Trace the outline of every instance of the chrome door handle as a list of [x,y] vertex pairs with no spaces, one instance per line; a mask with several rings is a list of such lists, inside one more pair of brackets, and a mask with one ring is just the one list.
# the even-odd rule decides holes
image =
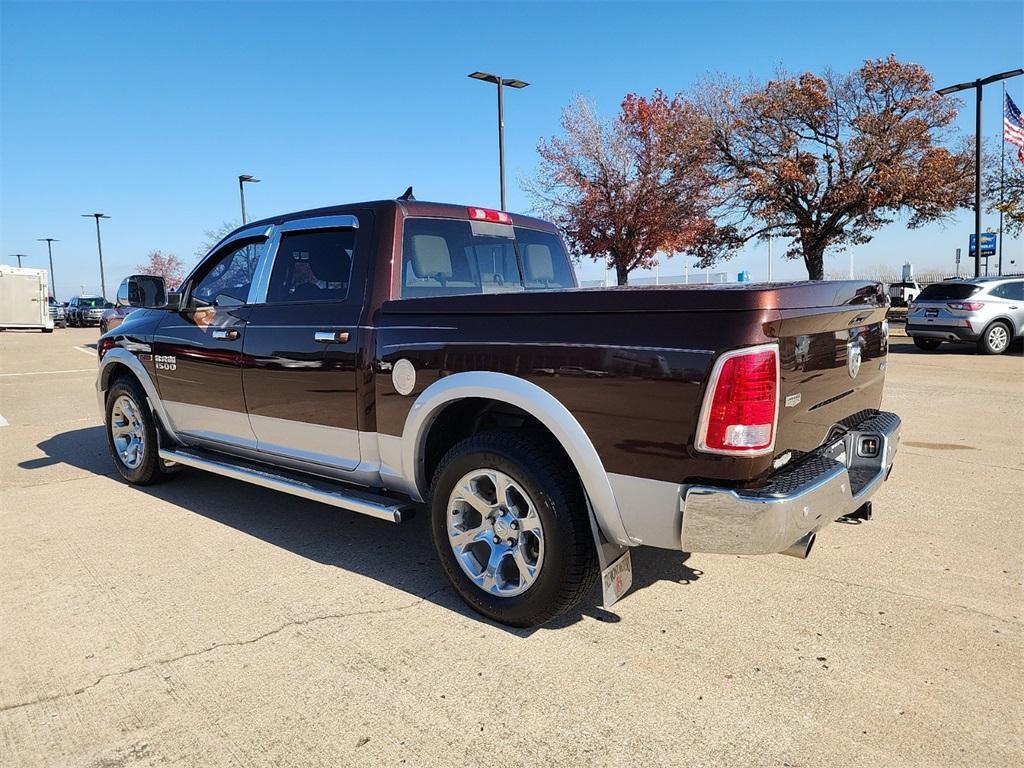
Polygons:
[[317,331],[314,335],[315,341],[319,343],[336,343],[343,344],[348,342],[351,334],[347,331]]
[[235,329],[218,329],[213,331],[211,335],[214,340],[237,340],[239,337],[239,331]]

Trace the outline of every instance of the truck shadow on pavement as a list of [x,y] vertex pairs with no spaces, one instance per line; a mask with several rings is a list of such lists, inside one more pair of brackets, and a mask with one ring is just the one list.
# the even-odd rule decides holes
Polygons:
[[[422,507],[410,521],[397,525],[186,467],[178,477],[164,484],[134,488],[138,493],[167,502],[310,560],[354,572],[444,607],[463,616],[492,625],[520,637],[527,637],[539,629],[558,629],[580,621],[585,616],[604,622],[619,622],[619,615],[600,607],[601,595],[599,583],[576,607],[540,628],[515,629],[491,623],[466,607],[450,587],[438,561],[430,538],[428,514]],[[119,479],[109,455],[103,426],[95,426],[57,434],[37,445],[46,457],[22,461],[19,468],[33,470],[63,463],[89,472]],[[698,580],[702,573],[685,565],[689,553],[648,548],[632,551],[634,575],[632,593],[662,581],[688,584]]]

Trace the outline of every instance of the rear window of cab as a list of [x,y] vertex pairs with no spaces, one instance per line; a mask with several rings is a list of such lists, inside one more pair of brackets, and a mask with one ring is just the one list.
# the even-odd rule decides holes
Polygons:
[[401,291],[402,298],[550,290],[577,287],[561,238],[552,233],[493,222],[411,217],[404,221]]

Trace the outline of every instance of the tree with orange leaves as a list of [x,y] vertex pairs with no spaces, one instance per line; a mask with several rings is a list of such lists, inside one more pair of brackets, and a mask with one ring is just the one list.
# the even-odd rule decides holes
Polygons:
[[823,279],[825,250],[868,242],[876,230],[905,213],[911,228],[947,217],[954,209],[971,204],[973,157],[968,150],[955,151],[941,145],[949,139],[957,102],[934,94],[931,75],[920,65],[899,62],[892,56],[868,61],[848,75],[806,73],[795,77],[784,72],[763,85],[717,80],[703,83],[692,98],[677,100],[698,117],[687,128],[712,150],[711,173],[726,189],[718,216],[744,241],[773,234],[792,239],[786,256],[803,259],[811,280]]
[[729,237],[716,227],[709,213],[716,202],[707,146],[696,140],[685,124],[693,119],[690,106],[657,90],[650,98],[631,94],[622,101],[618,115],[611,121],[601,120],[593,103],[578,97],[562,114],[563,135],[539,142],[540,166],[534,179],[526,184],[537,209],[560,227],[574,256],[601,260],[616,271],[618,285],[626,284],[631,271],[656,266],[658,253],[689,252],[709,259]]

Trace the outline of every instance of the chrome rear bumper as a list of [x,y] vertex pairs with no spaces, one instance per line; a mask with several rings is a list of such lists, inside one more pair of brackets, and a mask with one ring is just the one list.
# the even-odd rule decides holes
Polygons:
[[[775,474],[765,488],[756,490],[737,490],[706,486],[690,486],[684,493],[681,542],[683,551],[735,554],[762,554],[782,552],[803,536],[855,511],[871,498],[888,476],[899,444],[902,421],[895,414],[879,411],[789,469]],[[828,456],[828,451],[840,440],[844,441],[847,460],[843,463]],[[877,455],[870,455],[871,440],[877,441]]]

